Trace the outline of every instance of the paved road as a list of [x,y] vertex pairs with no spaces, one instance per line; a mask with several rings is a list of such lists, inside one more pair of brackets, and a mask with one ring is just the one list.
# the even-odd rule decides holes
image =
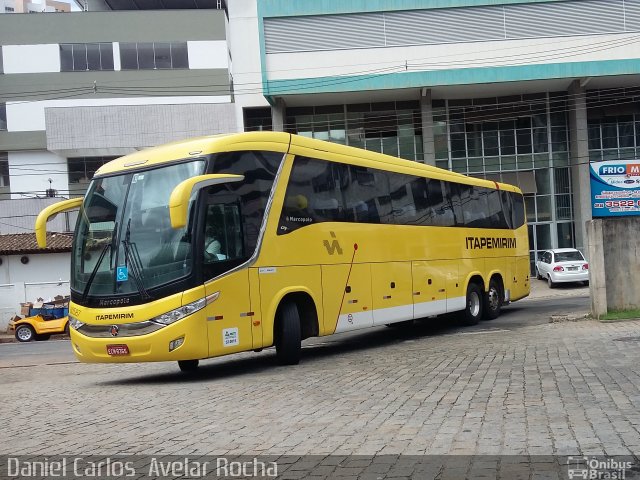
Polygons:
[[[604,324],[594,321],[548,324],[549,313],[568,313],[587,309],[588,297],[579,291],[570,297],[533,298],[507,308],[500,319],[466,329],[428,321],[407,330],[381,328],[360,333],[308,340],[301,365],[293,367],[276,367],[272,349],[205,361],[197,376],[184,377],[173,364],[113,365],[74,364],[66,341],[0,346],[0,401],[5,408],[0,420],[0,453],[22,452],[35,455],[115,453],[247,455],[501,454],[640,454],[640,321]],[[18,361],[38,367],[6,368]]]

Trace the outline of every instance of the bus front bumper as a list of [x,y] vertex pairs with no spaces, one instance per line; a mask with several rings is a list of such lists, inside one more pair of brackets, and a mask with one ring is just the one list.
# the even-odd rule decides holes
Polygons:
[[79,331],[72,328],[70,332],[72,348],[79,361],[90,363],[122,363],[168,361],[200,359],[208,357],[208,342],[206,324],[200,316],[196,314],[147,334],[132,336],[120,335],[117,328],[113,330],[114,335],[107,337],[98,337],[86,335]]

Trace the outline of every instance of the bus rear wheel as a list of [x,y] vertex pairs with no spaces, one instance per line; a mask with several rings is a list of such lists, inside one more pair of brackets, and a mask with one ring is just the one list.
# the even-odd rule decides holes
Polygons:
[[275,335],[276,358],[279,364],[284,365],[295,365],[299,363],[301,352],[301,331],[300,316],[296,304],[291,302],[286,302],[280,309]]
[[178,365],[181,371],[187,373],[191,373],[195,372],[198,368],[199,364],[199,360],[180,360],[182,361],[178,361]]
[[484,302],[483,315],[484,319],[489,320],[495,319],[500,315],[502,303],[502,290],[499,282],[492,278],[489,285],[489,289],[484,296]]
[[463,318],[463,324],[468,326],[475,325],[478,323],[482,316],[483,297],[481,289],[476,283],[469,283],[466,295],[466,305]]

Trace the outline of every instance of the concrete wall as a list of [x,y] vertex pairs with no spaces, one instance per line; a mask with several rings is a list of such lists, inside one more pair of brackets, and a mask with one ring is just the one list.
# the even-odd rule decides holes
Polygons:
[[592,292],[592,314],[597,317],[608,311],[636,309],[640,308],[640,241],[640,217],[624,217],[620,218],[596,219],[586,223],[589,236],[590,277]]
[[51,254],[28,254],[29,262],[25,265],[21,263],[20,259],[23,255],[2,256],[2,265],[0,265],[0,332],[6,331],[8,321],[15,315],[20,313],[20,303],[28,301],[35,301],[39,296],[45,300],[51,299],[56,295],[69,295],[70,259],[70,253],[53,253]]

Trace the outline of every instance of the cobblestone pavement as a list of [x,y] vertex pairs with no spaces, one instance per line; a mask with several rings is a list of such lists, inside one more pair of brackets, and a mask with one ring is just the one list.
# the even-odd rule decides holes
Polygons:
[[273,349],[206,361],[196,377],[184,377],[172,364],[114,365],[63,364],[26,368],[0,368],[0,400],[4,409],[0,421],[0,453],[57,454],[125,454],[236,455],[513,454],[640,454],[640,321],[602,324],[592,320],[571,323],[541,324],[511,330],[490,328],[490,322],[468,329],[435,329],[427,324],[405,331],[384,328],[362,333],[314,339],[305,347],[302,364],[294,367],[275,366]]

